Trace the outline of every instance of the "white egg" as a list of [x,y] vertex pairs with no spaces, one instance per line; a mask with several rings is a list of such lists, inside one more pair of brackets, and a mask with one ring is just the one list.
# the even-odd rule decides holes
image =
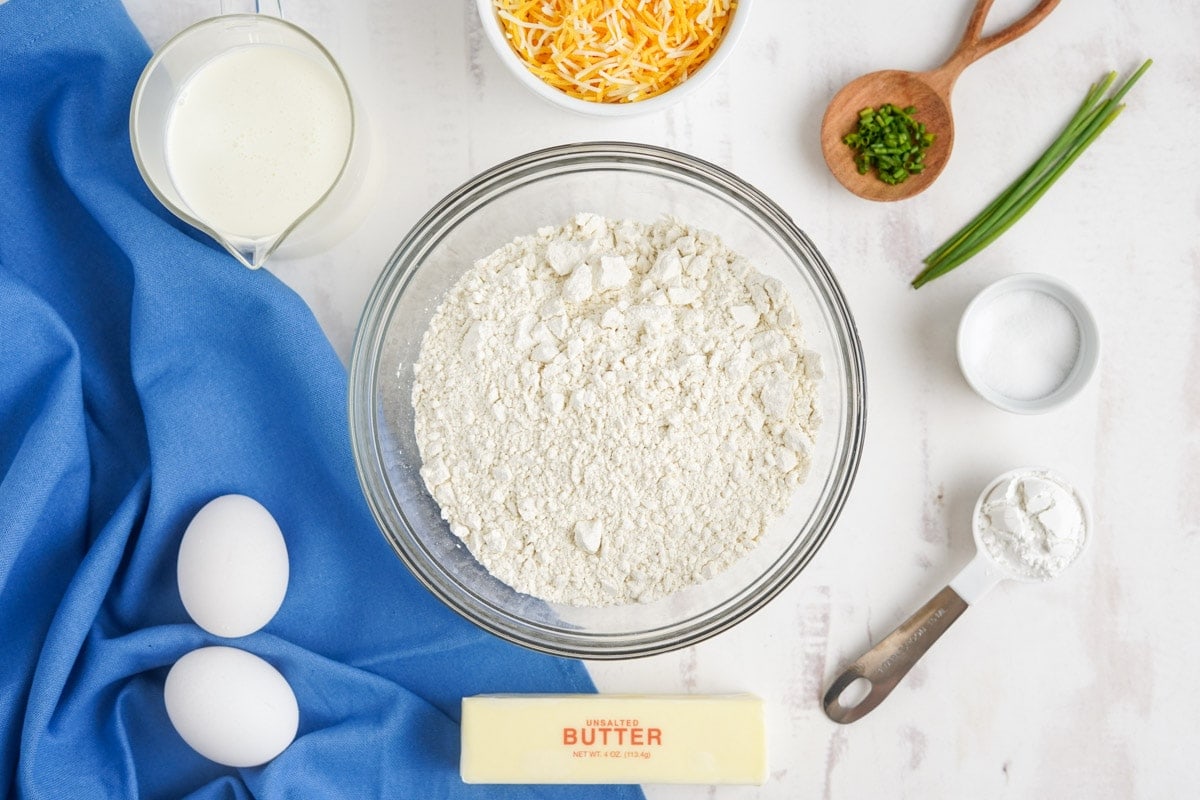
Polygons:
[[224,637],[244,636],[262,628],[278,611],[287,589],[289,569],[288,554],[280,528],[270,513],[260,503],[247,496],[233,494],[217,497],[202,507],[188,526],[181,541],[177,566],[178,587],[184,607],[198,625],[213,634]]
[[164,689],[166,709],[171,722],[185,742],[203,756],[223,765],[235,767],[258,766],[279,755],[293,740],[297,732],[299,717],[297,699],[285,678],[266,661],[245,651],[225,646],[210,646],[189,652],[177,661],[168,674]]

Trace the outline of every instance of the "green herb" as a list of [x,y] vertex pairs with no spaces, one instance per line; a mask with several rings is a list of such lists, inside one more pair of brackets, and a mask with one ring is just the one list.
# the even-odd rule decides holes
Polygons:
[[1039,159],[1019,178],[999,195],[995,200],[940,247],[924,259],[925,269],[911,282],[914,289],[920,287],[960,265],[981,251],[1007,230],[1032,207],[1097,137],[1109,126],[1125,107],[1119,102],[1134,84],[1153,63],[1148,59],[1111,97],[1105,97],[1118,75],[1112,71],[1099,83],[1093,84],[1073,118]]
[[867,108],[860,111],[857,130],[845,136],[842,141],[856,151],[855,163],[860,174],[865,174],[874,168],[879,179],[886,183],[893,185],[903,182],[909,175],[923,172],[925,152],[934,140],[934,135],[926,130],[925,125],[914,120],[915,107],[899,108],[891,104],[885,104],[878,109]]

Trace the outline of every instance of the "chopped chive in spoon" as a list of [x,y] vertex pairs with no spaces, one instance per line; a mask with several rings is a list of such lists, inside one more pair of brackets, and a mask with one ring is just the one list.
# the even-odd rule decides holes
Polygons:
[[1153,62],[1149,59],[1110,97],[1104,98],[1118,76],[1113,71],[1091,87],[1072,119],[1037,161],[972,220],[923,260],[926,267],[911,283],[917,289],[967,261],[994,241],[1026,213],[1116,118],[1124,108],[1120,101]]
[[855,161],[859,174],[865,174],[874,169],[879,180],[892,185],[900,184],[911,175],[924,171],[925,152],[933,143],[934,135],[926,130],[925,125],[914,118],[916,107],[899,108],[892,104],[885,104],[878,108],[866,108],[859,111],[857,129],[843,137],[842,142],[856,151]]

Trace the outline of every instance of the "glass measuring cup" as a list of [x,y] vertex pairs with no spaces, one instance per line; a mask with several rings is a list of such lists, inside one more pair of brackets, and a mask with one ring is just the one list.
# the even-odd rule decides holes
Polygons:
[[[1024,468],[1008,472],[994,479],[979,496],[972,515],[972,531],[977,550],[975,557],[936,595],[886,637],[840,673],[831,684],[821,703],[827,716],[835,722],[846,724],[861,718],[880,704],[908,672],[962,613],[1002,580],[1041,582],[1051,579],[1081,556],[1090,538],[1091,525],[1087,508],[1071,484],[1047,469]],[[999,489],[1029,480],[1043,481],[1060,488],[1074,506],[1063,510],[1077,515],[1081,527],[1079,545],[1053,559],[1053,568],[1040,573],[1004,563],[996,551],[998,546],[989,533],[989,515],[995,513],[989,501]]]
[[[149,189],[173,214],[212,237],[247,267],[258,268],[287,241],[286,252],[295,256],[323,250],[349,233],[365,215],[369,192],[371,138],[363,113],[340,66],[324,46],[304,30],[282,19],[279,0],[256,2],[257,13],[229,13],[231,2],[221,2],[221,15],[198,22],[177,34],[157,51],[146,66],[134,92],[130,114],[130,140],[136,164]],[[195,211],[172,172],[167,126],[189,81],[217,59],[238,50],[266,45],[301,54],[326,75],[343,97],[334,107],[346,116],[338,122],[349,131],[345,152],[321,193],[269,230],[237,231]]]

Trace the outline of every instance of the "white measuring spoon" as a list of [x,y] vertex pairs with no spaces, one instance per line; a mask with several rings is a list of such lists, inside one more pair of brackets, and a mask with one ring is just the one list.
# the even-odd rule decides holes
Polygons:
[[[1087,508],[1070,484],[1047,469],[1025,468],[1011,471],[994,479],[981,493],[973,511],[972,526],[977,553],[949,584],[885,638],[840,673],[830,686],[823,699],[825,714],[835,722],[845,724],[861,718],[880,704],[899,682],[960,615],[1000,581],[1006,579],[1028,582],[1044,582],[1078,559],[1090,539],[1090,521]],[[988,528],[988,512],[984,509],[998,488],[1012,486],[1023,493],[1024,480],[1042,480],[1064,490],[1075,503],[1075,510],[1082,524],[1082,541],[1070,552],[1061,554],[1062,559],[1052,574],[1041,576],[1020,571],[1019,566],[1006,564],[993,555],[985,539]]]

